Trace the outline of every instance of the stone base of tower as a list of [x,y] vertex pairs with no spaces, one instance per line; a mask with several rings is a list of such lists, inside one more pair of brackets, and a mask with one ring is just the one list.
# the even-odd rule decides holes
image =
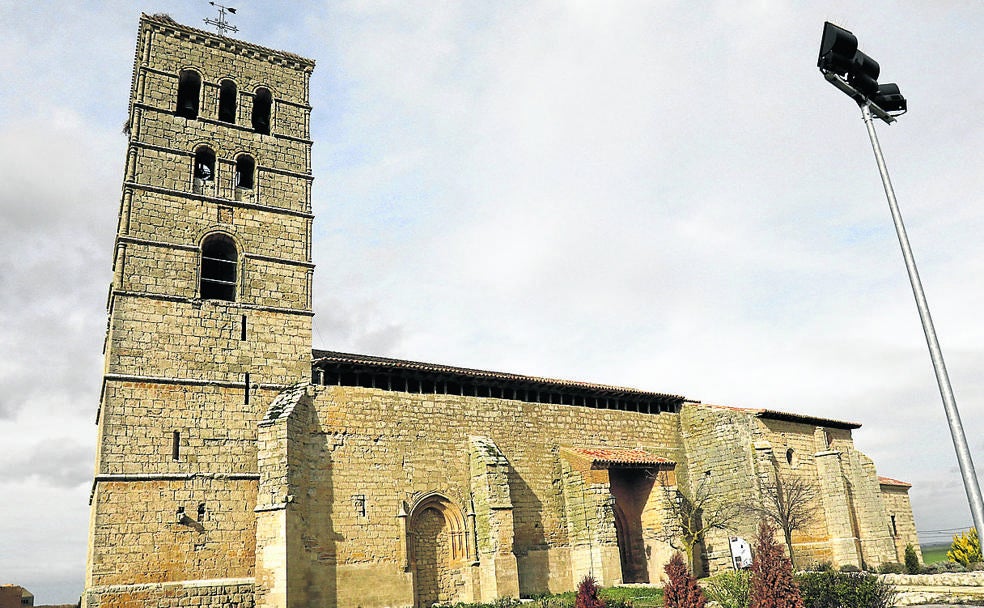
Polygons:
[[192,606],[206,608],[254,608],[254,578],[236,578],[125,585],[111,585],[88,588],[82,598],[82,608],[121,608],[135,606],[161,608],[169,608],[175,606]]

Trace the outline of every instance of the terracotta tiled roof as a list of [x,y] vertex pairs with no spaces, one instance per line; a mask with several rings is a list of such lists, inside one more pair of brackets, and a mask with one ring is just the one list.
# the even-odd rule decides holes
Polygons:
[[911,488],[912,484],[906,482],[883,476],[879,476],[878,479],[880,485],[898,486],[899,487]]
[[524,384],[546,385],[556,387],[630,396],[663,401],[682,402],[687,399],[683,396],[645,391],[631,388],[574,381],[490,371],[366,355],[314,349],[313,354],[313,364],[316,368],[319,363],[340,363],[360,365],[384,369],[407,370],[430,374],[439,374],[468,377],[478,379]]
[[746,413],[760,418],[792,422],[850,430],[860,428],[862,425],[856,422],[846,421],[767,409],[755,408],[745,408],[719,405],[705,404],[706,407],[710,407],[729,410]]
[[610,466],[645,466],[676,465],[674,461],[661,457],[639,449],[589,448],[564,448],[591,461],[593,467],[604,468]]

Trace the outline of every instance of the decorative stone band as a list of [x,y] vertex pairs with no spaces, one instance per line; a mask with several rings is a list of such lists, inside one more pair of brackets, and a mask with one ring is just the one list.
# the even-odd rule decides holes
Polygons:
[[[229,129],[236,129],[246,132],[253,132],[253,129],[243,125],[239,125],[223,122],[200,115],[195,119],[197,122],[210,123],[214,125],[220,125],[224,128]],[[296,142],[310,146],[313,145],[313,140],[275,132],[266,136],[278,139],[287,140]],[[144,111],[158,112],[168,114],[173,114],[173,110],[166,110],[145,103],[135,102],[134,107]],[[300,105],[287,102],[283,105]],[[282,103],[278,99],[277,104]]]
[[123,187],[170,195],[177,197],[208,201],[220,204],[269,212],[279,214],[313,219],[314,215],[309,212],[298,211],[285,208],[242,201],[190,192],[130,181],[125,181]]
[[[96,423],[98,424],[101,413],[101,407],[105,394],[106,387],[108,382],[127,382],[191,386],[215,386],[227,388],[246,388],[246,382],[207,380],[196,378],[182,378],[160,377],[116,374],[105,374],[102,384],[99,401],[100,405],[97,410]],[[258,383],[255,387],[264,390],[272,390],[281,391],[293,385],[265,383]]]
[[157,474],[153,473],[143,474],[98,474],[94,477],[90,491],[89,503],[91,506],[96,486],[99,482],[140,482],[163,481],[185,481],[197,479],[258,481],[260,477],[258,473],[230,473],[163,473]]
[[[313,310],[305,309],[295,309],[257,305],[237,302],[232,302],[213,300],[212,302],[232,308],[254,310],[286,314],[292,314],[306,316],[314,316]],[[164,301],[183,302],[202,302],[198,299],[164,294],[158,294],[125,290],[117,290],[111,295],[151,299]]]
[[[135,244],[153,247],[176,249],[197,252],[201,249],[195,245],[172,243],[165,242],[126,236],[121,236],[117,238],[117,244],[122,243]],[[246,253],[242,257],[286,265],[291,265],[313,269],[316,265],[310,262],[293,260],[285,258],[256,254]]]

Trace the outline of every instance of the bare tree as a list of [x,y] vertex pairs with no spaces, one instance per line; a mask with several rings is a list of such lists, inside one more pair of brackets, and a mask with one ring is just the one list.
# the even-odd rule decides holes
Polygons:
[[819,508],[820,491],[808,478],[798,475],[781,476],[776,470],[771,480],[763,484],[761,490],[756,497],[743,503],[742,507],[756,514],[772,523],[782,530],[791,562],[795,565],[792,541],[792,533],[796,530],[803,530],[814,518]]
[[695,561],[695,547],[702,545],[708,532],[712,530],[728,530],[741,513],[741,505],[714,494],[709,473],[701,476],[698,482],[692,485],[689,495],[670,485],[667,472],[663,471],[657,474],[657,479],[661,488],[664,504],[670,515],[670,520],[664,522],[663,531],[658,535],[659,540],[666,542],[673,548],[685,552],[692,572],[698,573]]

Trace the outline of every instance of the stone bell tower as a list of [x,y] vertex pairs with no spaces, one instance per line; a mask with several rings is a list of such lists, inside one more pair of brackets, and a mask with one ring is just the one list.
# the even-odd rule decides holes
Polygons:
[[308,59],[180,25],[164,14],[140,18],[127,128],[129,136],[110,291],[104,374],[99,411],[96,470],[91,499],[91,517],[84,606],[252,606],[254,586],[257,425],[270,402],[285,386],[311,378],[311,229],[311,160],[309,80],[315,63]]

